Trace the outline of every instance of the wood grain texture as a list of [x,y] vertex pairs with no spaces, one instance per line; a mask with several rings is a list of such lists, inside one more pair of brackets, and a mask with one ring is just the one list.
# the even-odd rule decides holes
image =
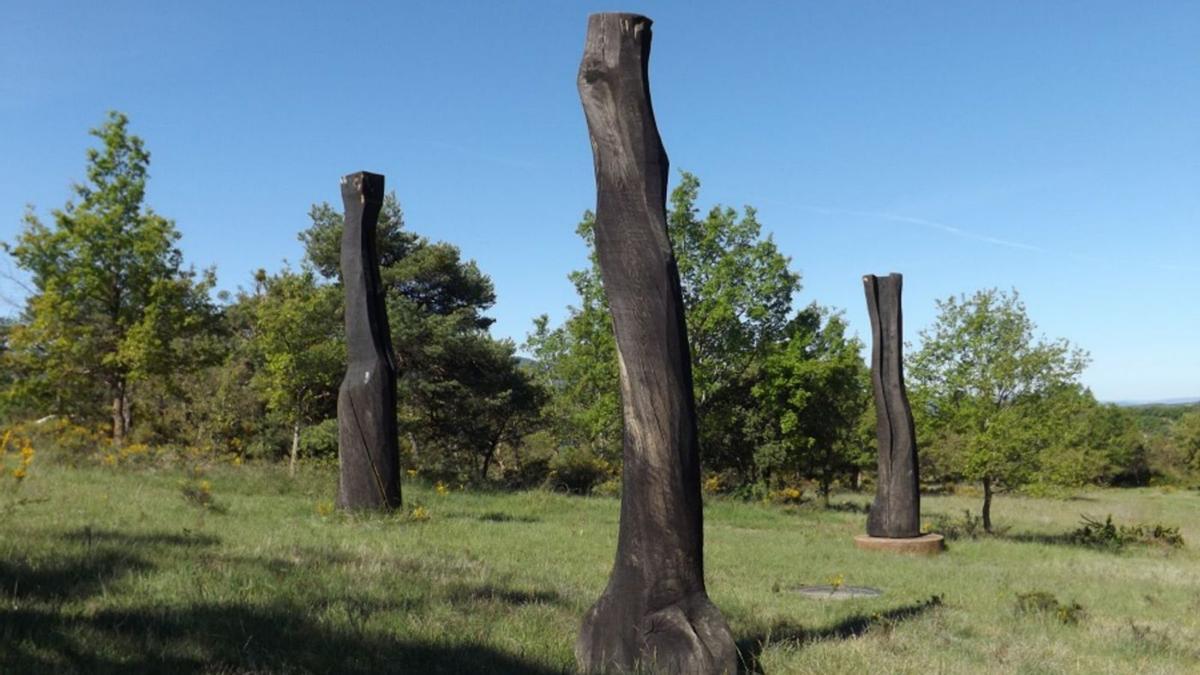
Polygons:
[[340,472],[337,505],[345,509],[395,509],[401,505],[396,407],[396,372],[376,247],[376,229],[384,192],[384,176],[361,172],[345,176],[341,183],[345,214],[340,261],[345,297],[345,314],[348,366],[338,394],[339,457]]
[[668,161],[657,130],[650,98],[647,70],[651,39],[650,19],[632,14],[598,14],[590,17],[578,84],[593,149],[597,192],[595,245],[616,336],[624,423],[623,484],[617,556],[606,590],[585,616],[576,647],[577,661],[585,672],[627,671],[639,668],[655,672],[726,673],[736,669],[736,651],[730,631],[720,611],[709,601],[704,584],[699,454],[689,351],[678,272],[668,236],[665,213]]
[[878,449],[878,470],[877,493],[868,517],[867,531],[873,537],[900,538],[920,536],[920,503],[918,461],[914,423],[904,383],[902,349],[903,345],[901,299],[902,275],[892,274],[886,277],[866,275],[863,279],[872,330],[872,365],[871,372],[877,423]]

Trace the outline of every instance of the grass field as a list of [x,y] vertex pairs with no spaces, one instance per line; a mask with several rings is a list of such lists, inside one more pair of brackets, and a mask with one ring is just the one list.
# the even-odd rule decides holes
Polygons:
[[[276,466],[223,466],[209,470],[215,509],[198,508],[181,494],[182,471],[35,466],[17,501],[7,495],[0,527],[0,672],[251,672],[574,673],[572,647],[581,615],[603,588],[614,552],[618,513],[616,499],[571,497],[540,491],[513,494],[441,493],[414,481],[405,485],[407,505],[422,505],[429,518],[353,516],[330,512],[335,476],[329,469],[308,468],[294,481]],[[994,507],[997,524],[1010,527],[1002,536],[952,541],[946,554],[929,559],[857,551],[851,538],[863,529],[863,494],[839,497],[840,510],[713,501],[706,506],[706,573],[711,596],[730,621],[749,671],[771,673],[1147,673],[1200,672],[1200,493],[1147,489],[1088,492],[1068,501],[1002,497]],[[1187,548],[1136,547],[1115,553],[1073,546],[1056,536],[1076,527],[1081,513],[1101,518],[1110,513],[1117,522],[1151,521],[1181,527]],[[840,576],[849,584],[883,588],[880,598],[839,601],[808,600],[793,589]],[[1054,613],[1020,613],[1017,594],[1041,590],[1084,609],[1078,624],[1062,623]],[[979,508],[973,497],[927,497],[923,509],[931,519]]]

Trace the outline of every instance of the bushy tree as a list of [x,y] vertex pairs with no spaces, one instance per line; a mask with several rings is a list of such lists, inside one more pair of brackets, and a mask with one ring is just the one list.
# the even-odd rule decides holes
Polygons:
[[835,478],[856,474],[863,460],[863,447],[859,433],[859,423],[869,405],[869,371],[861,356],[862,342],[846,336],[846,324],[840,315],[833,315],[812,304],[793,319],[786,340],[777,343],[762,363],[762,376],[753,388],[754,399],[764,423],[764,432],[756,453],[755,463],[761,472],[815,478],[826,506]]
[[263,293],[250,300],[254,319],[253,349],[260,362],[253,380],[264,396],[268,409],[279,417],[291,430],[289,471],[294,475],[299,453],[301,428],[336,416],[337,390],[346,366],[341,290],[332,284],[319,284],[313,270],[285,270],[265,280]]
[[[377,228],[377,247],[390,327],[399,372],[397,390],[400,430],[408,438],[413,461],[439,473],[486,478],[500,443],[517,444],[525,432],[531,430],[544,397],[527,372],[521,368],[511,342],[494,340],[487,331],[493,320],[484,313],[496,302],[492,282],[473,262],[463,260],[457,248],[445,242],[433,242],[406,229],[402,209],[394,194],[386,195]],[[329,204],[318,204],[310,212],[312,225],[299,235],[311,266],[340,289],[339,255],[343,224],[342,214]]]
[[1180,417],[1172,427],[1171,439],[1179,451],[1180,464],[1184,470],[1194,475],[1200,474],[1200,408],[1189,412]]
[[1078,377],[1088,362],[1088,355],[1065,340],[1048,341],[1035,336],[1035,327],[1017,293],[991,289],[938,301],[939,314],[931,327],[921,332],[922,347],[908,362],[908,380],[915,391],[914,400],[924,407],[919,417],[932,427],[937,437],[953,448],[958,470],[965,479],[982,482],[984,493],[982,516],[984,528],[991,531],[991,503],[996,490],[1020,487],[1034,480],[1041,465],[1039,461],[1062,422],[1062,416],[1054,413],[1055,397],[1077,386]]
[[[777,472],[833,465],[843,446],[824,442],[834,432],[807,425],[828,421],[814,410],[826,397],[844,394],[841,368],[852,353],[862,369],[855,342],[844,339],[844,326],[836,316],[822,327],[823,312],[814,306],[797,314],[792,308],[793,297],[800,290],[800,279],[768,235],[764,237],[753,207],[741,212],[717,205],[702,215],[697,207],[699,180],[685,172],[670,197],[668,227],[679,270],[692,358],[702,457],[708,470],[734,473],[744,484]],[[590,266],[570,275],[580,299],[561,326],[550,328],[547,317],[539,317],[525,346],[534,358],[539,378],[553,394],[546,410],[559,441],[573,452],[585,451],[616,462],[621,454],[621,420],[616,353],[611,321],[594,250],[592,213],[587,212],[576,230],[588,246]],[[813,388],[807,402],[782,390],[783,382],[800,383]],[[828,411],[856,416],[840,397]],[[771,414],[790,414],[786,433]],[[773,413],[764,412],[769,401]]]
[[150,156],[141,139],[129,133],[127,116],[114,112],[91,134],[100,140],[101,147],[88,150],[87,182],[73,186],[76,198],[52,213],[53,222],[47,226],[32,210],[25,215],[25,225],[14,243],[4,247],[31,277],[33,288],[20,323],[9,335],[10,361],[24,374],[17,393],[32,409],[96,419],[106,404],[111,415],[113,440],[121,444],[133,423],[133,392],[138,383],[187,371],[199,365],[184,347],[187,337],[210,328],[215,313],[207,294],[215,282],[212,272],[198,274],[184,267],[176,243],[180,236],[173,223],[144,206]]

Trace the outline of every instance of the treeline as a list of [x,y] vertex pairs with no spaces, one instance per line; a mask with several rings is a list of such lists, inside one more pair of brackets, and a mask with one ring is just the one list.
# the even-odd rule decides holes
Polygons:
[[[300,265],[271,274],[259,270],[238,293],[213,295],[216,273],[184,266],[174,223],[144,205],[150,155],[119,113],[92,132],[101,144],[88,152],[87,180],[47,224],[31,211],[19,236],[4,247],[31,281],[22,314],[0,324],[0,420],[8,424],[54,416],[88,428],[104,427],[112,443],[185,447],[214,457],[298,461],[336,459],[336,392],[346,364],[338,261],[342,219],[337,207],[319,202],[299,235],[305,252]],[[547,484],[574,491],[615,490],[619,482],[622,433],[615,341],[595,259],[570,276],[580,297],[560,326],[538,317],[519,358],[516,344],[489,335],[495,293],[489,278],[452,245],[426,239],[407,228],[398,199],[388,195],[380,218],[378,250],[399,374],[397,412],[404,466],[431,479],[523,487]],[[802,280],[760,225],[753,207],[699,209],[699,180],[685,173],[671,196],[668,224],[678,260],[691,348],[707,490],[751,497],[795,496],[808,484],[825,497],[835,486],[858,487],[875,469],[874,415],[863,343],[849,334],[842,313],[813,302],[796,309]],[[973,481],[983,486],[986,506],[996,491],[1190,480],[1200,472],[1200,412],[1137,410],[1099,404],[1077,381],[1088,357],[1067,342],[1039,339],[1016,293],[989,290],[942,301],[936,324],[922,333],[921,350],[909,355],[909,383],[922,453],[922,479],[928,483]],[[577,231],[591,248],[593,220],[586,213]]]

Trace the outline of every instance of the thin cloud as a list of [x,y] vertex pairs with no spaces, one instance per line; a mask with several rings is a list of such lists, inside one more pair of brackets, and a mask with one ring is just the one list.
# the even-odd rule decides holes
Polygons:
[[[887,221],[917,225],[946,233],[961,238],[1014,249],[1044,254],[1055,254],[1084,263],[1096,265],[1108,265],[1115,264],[1111,261],[1070,252],[1059,253],[1036,245],[994,237],[933,220],[886,212],[856,210],[806,205],[799,205],[801,209],[825,215],[838,215],[878,219]],[[1200,267],[1148,261],[1137,261],[1152,268],[1164,271],[1196,273],[1200,271]],[[1128,264],[1127,260],[1118,264]]]
[[800,206],[806,210],[827,215],[845,215],[859,217],[873,218],[890,221],[918,225],[950,234],[958,237],[1010,248],[1041,253],[1048,253],[1046,249],[1033,245],[999,238],[973,232],[940,222],[927,219],[884,212],[864,211],[812,206]]

